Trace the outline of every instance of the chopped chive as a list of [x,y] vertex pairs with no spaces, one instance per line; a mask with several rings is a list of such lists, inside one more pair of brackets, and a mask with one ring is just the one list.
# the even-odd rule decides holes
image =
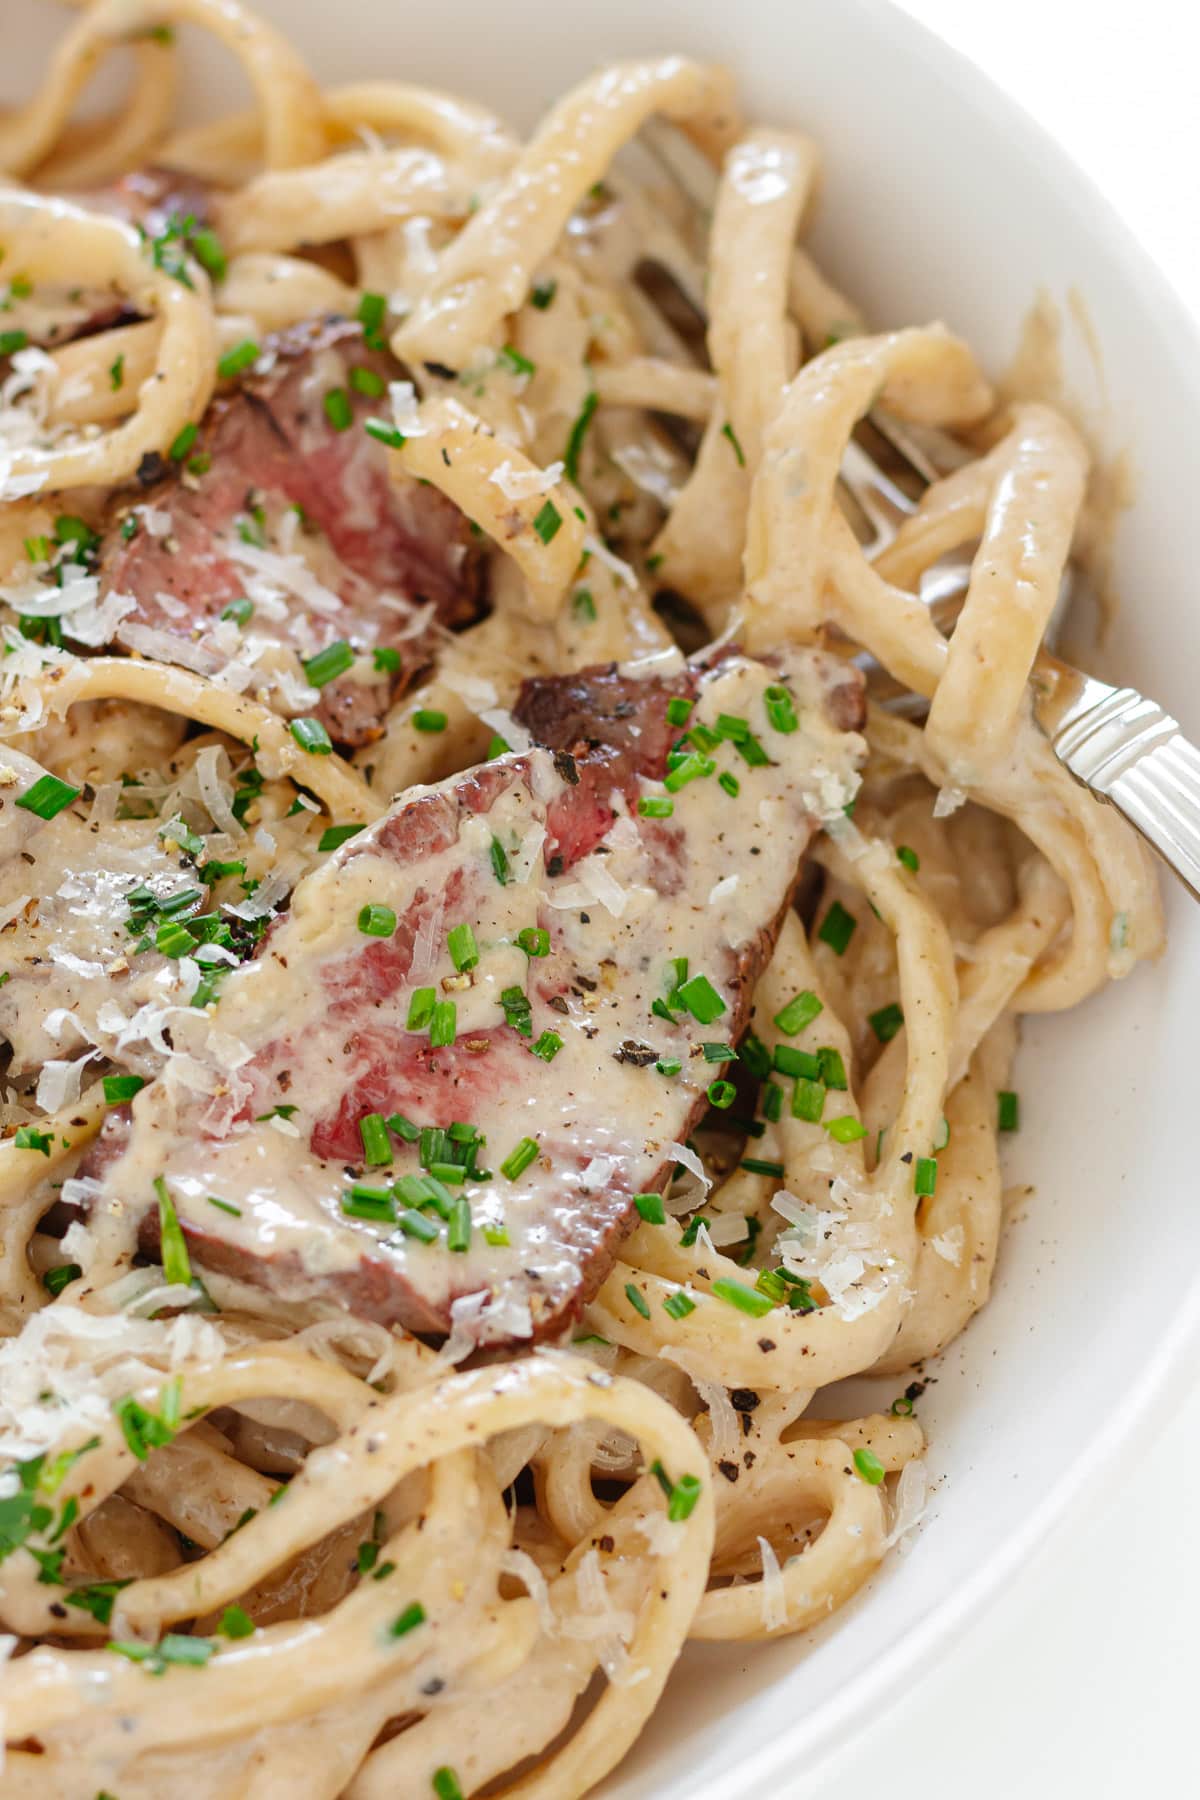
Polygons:
[[359,1119],[359,1128],[366,1164],[373,1166],[383,1166],[391,1163],[393,1159],[391,1146],[385,1121],[379,1113],[367,1113]]
[[490,851],[490,859],[495,877],[500,885],[506,885],[509,880],[509,867],[507,854],[498,839],[493,836],[491,840]]
[[395,1113],[387,1118],[386,1123],[390,1132],[398,1136],[406,1142],[415,1142],[419,1135],[419,1127],[405,1116],[399,1113]]
[[397,1209],[394,1197],[386,1190],[372,1191],[359,1184],[342,1194],[341,1209],[344,1216],[379,1223],[394,1223],[397,1218]]
[[78,798],[83,790],[69,784],[50,774],[44,774],[38,778],[22,796],[18,797],[15,803],[17,807],[24,809],[47,821],[53,818]]
[[438,1181],[444,1185],[458,1187],[463,1185],[467,1177],[467,1171],[464,1165],[446,1161],[434,1160],[429,1164],[429,1178]]
[[805,1029],[823,1010],[823,1003],[811,990],[803,990],[794,996],[774,1018],[775,1026],[786,1035],[793,1036]]
[[430,1021],[429,1040],[431,1048],[445,1048],[453,1045],[456,1038],[456,1003],[452,1001],[439,1001],[434,1005]]
[[722,426],[721,435],[727,439],[733,448],[737,463],[740,468],[746,468],[746,459],[741,445],[731,423],[727,422]]
[[549,954],[550,944],[548,928],[525,927],[518,932],[516,940],[519,947],[531,958],[543,958]]
[[836,1142],[846,1144],[857,1141],[866,1136],[866,1129],[857,1118],[851,1115],[843,1115],[825,1122],[825,1129]]
[[402,658],[399,651],[392,646],[378,646],[373,649],[372,654],[373,667],[377,672],[395,674],[400,670]]
[[340,432],[349,429],[353,421],[353,411],[351,402],[344,388],[336,387],[326,392],[323,398],[323,409],[327,419],[334,429]]
[[672,816],[674,809],[674,802],[672,798],[665,796],[643,795],[638,800],[638,816],[649,818],[666,818]]
[[683,1474],[674,1485],[667,1509],[667,1518],[672,1522],[684,1522],[691,1514],[703,1489],[701,1479],[691,1474]]
[[558,533],[562,523],[562,516],[552,501],[547,499],[533,520],[533,528],[544,545],[548,545]]
[[218,361],[217,372],[220,379],[231,379],[253,364],[261,355],[260,346],[252,339],[245,339],[225,353]]
[[842,1091],[848,1091],[848,1081],[842,1054],[833,1046],[822,1046],[818,1052],[821,1080],[827,1088]]
[[557,280],[550,278],[534,284],[530,294],[530,302],[537,310],[545,310],[551,305],[557,290]]
[[662,1197],[656,1193],[639,1193],[634,1196],[634,1205],[641,1218],[647,1222],[657,1224],[664,1224],[666,1218]]
[[896,855],[898,860],[913,873],[919,872],[920,862],[917,852],[907,845],[897,846]]
[[501,1173],[509,1180],[516,1180],[534,1161],[538,1154],[538,1144],[534,1138],[524,1136],[500,1165]]
[[705,1042],[701,1045],[704,1061],[711,1063],[719,1063],[731,1060],[738,1060],[737,1052],[731,1045],[715,1042]]
[[380,398],[386,392],[386,383],[374,370],[360,366],[350,368],[348,380],[350,387],[360,394],[372,398]]
[[28,347],[29,341],[28,333],[23,330],[9,330],[0,333],[0,357],[10,356]]
[[932,1150],[936,1153],[945,1149],[950,1142],[951,1130],[948,1119],[942,1114],[935,1132],[932,1144]]
[[736,776],[728,771],[722,771],[718,777],[718,785],[728,794],[732,797],[737,797],[740,792],[740,784]]
[[324,830],[318,843],[318,852],[332,852],[365,828],[361,823],[330,826]]
[[479,954],[472,926],[468,923],[460,923],[449,930],[447,940],[449,952],[456,970],[460,972],[472,969],[479,963]]
[[232,1216],[242,1217],[242,1209],[214,1195],[207,1195],[206,1199],[208,1204]]
[[160,1259],[167,1284],[187,1286],[193,1278],[185,1239],[174,1204],[163,1177],[156,1177],[153,1184],[158,1201],[160,1237]]
[[396,1638],[405,1636],[426,1621],[425,1610],[421,1603],[413,1601],[404,1610],[392,1623],[389,1629],[389,1635]]
[[694,976],[676,989],[679,1004],[686,1008],[699,1023],[709,1024],[726,1011],[726,1005],[706,976],[702,973]]
[[365,935],[380,937],[389,937],[394,934],[397,924],[397,917],[395,911],[386,905],[368,904],[361,907],[357,920],[358,930]]
[[69,1263],[47,1269],[42,1278],[43,1284],[52,1297],[56,1297],[70,1284],[82,1276],[82,1268],[79,1264]]
[[454,1770],[448,1766],[443,1765],[434,1772],[432,1779],[432,1788],[437,1800],[464,1800],[462,1787]]
[[400,449],[406,441],[405,435],[395,426],[384,420],[374,417],[368,417],[364,422],[364,428],[368,435],[391,449]]
[[376,292],[366,291],[361,296],[355,317],[363,327],[364,337],[370,347],[374,348],[379,346],[371,343],[371,338],[378,338],[385,322],[387,303],[384,295]]
[[499,733],[493,733],[487,748],[486,759],[490,760],[511,751],[511,746]]
[[772,1123],[778,1122],[782,1115],[783,1090],[775,1083],[768,1081],[763,1088],[761,1099],[761,1108],[765,1119]]
[[440,1234],[440,1227],[418,1210],[409,1208],[399,1213],[397,1220],[398,1227],[404,1235],[423,1243],[430,1243],[437,1239]]
[[714,1295],[752,1317],[762,1317],[772,1310],[772,1301],[740,1282],[726,1278],[720,1278],[712,1284],[712,1291]]
[[932,1196],[936,1190],[938,1167],[936,1157],[921,1157],[916,1160],[914,1171],[914,1194],[919,1197]]
[[695,1302],[681,1289],[669,1295],[663,1302],[663,1309],[670,1317],[679,1320],[685,1317],[695,1310]]
[[697,752],[691,752],[686,755],[673,767],[668,769],[662,785],[671,793],[675,793],[695,779],[707,777],[715,772],[715,763],[712,758]]
[[448,722],[448,715],[441,710],[421,708],[414,713],[412,722],[417,731],[428,734],[438,734],[446,729]]
[[253,1635],[256,1628],[253,1621],[241,1606],[232,1603],[224,1608],[217,1628],[217,1633],[230,1639],[241,1639]]
[[532,1053],[545,1062],[551,1062],[563,1046],[563,1040],[554,1030],[547,1030],[542,1032],[538,1039],[531,1047]]
[[770,724],[779,732],[785,734],[795,733],[799,724],[791,695],[785,687],[778,685],[771,685],[765,689],[764,704]]
[[733,1083],[725,1080],[716,1080],[707,1087],[707,1095],[710,1105],[719,1110],[727,1110],[732,1104],[736,1096],[736,1089]]
[[585,619],[590,622],[594,622],[598,616],[594,598],[590,590],[586,588],[578,588],[572,597],[572,609],[577,617]]
[[240,627],[244,626],[249,620],[253,614],[254,608],[253,602],[245,596],[240,596],[227,604],[220,614],[221,620],[232,620]]
[[499,350],[497,360],[506,366],[509,372],[516,375],[531,376],[535,373],[535,364],[512,345],[507,344]]
[[532,1036],[532,1021],[530,1001],[522,988],[515,985],[501,991],[500,1000],[507,1024],[521,1035],[528,1038]]
[[510,1240],[507,1228],[501,1223],[500,1225],[484,1225],[483,1234],[485,1240],[490,1246],[503,1247],[509,1246]]
[[792,1045],[780,1044],[773,1047],[772,1064],[775,1072],[788,1076],[816,1080],[822,1079],[822,1069],[819,1055],[802,1051]]
[[624,1290],[626,1297],[637,1312],[644,1318],[649,1320],[651,1316],[650,1307],[642,1291],[631,1282],[626,1284]]
[[710,1222],[707,1218],[696,1214],[683,1231],[680,1240],[681,1247],[691,1247],[696,1243],[700,1229],[707,1226]]
[[137,1075],[119,1075],[103,1077],[103,1089],[106,1105],[118,1105],[130,1100],[145,1086],[145,1078]]
[[210,229],[204,228],[192,232],[190,238],[191,253],[215,282],[223,280],[227,271],[227,260],[217,235]]
[[876,1455],[868,1448],[860,1447],[854,1451],[853,1460],[856,1470],[861,1478],[870,1485],[877,1486],[883,1482],[886,1472],[883,1465]]
[[673,1076],[678,1074],[682,1067],[681,1060],[674,1058],[661,1058],[655,1064],[656,1071],[663,1076]]
[[820,1122],[824,1109],[826,1097],[826,1090],[823,1084],[818,1081],[801,1078],[796,1081],[793,1091],[791,1106],[792,1115],[801,1120],[812,1123]]
[[578,483],[580,456],[585,438],[598,404],[598,397],[594,390],[586,395],[581,408],[571,427],[563,457],[565,473],[572,482]]
[[830,907],[818,931],[818,938],[832,949],[836,955],[842,956],[849,944],[857,926],[857,919],[836,899]]
[[312,657],[306,660],[303,665],[307,682],[314,688],[321,688],[351,668],[354,661],[354,652],[349,644],[342,639],[328,645]]
[[1015,1132],[1019,1127],[1019,1098],[1016,1092],[1001,1089],[997,1094],[997,1130],[1005,1132]]
[[756,1158],[744,1158],[739,1166],[748,1172],[776,1179],[782,1179],[785,1171],[782,1163],[772,1160]]
[[676,696],[668,700],[666,708],[666,718],[669,723],[676,726],[680,726],[686,724],[693,709],[694,702],[686,697]]
[[308,717],[292,720],[289,727],[291,734],[298,745],[307,753],[324,755],[332,753],[332,744],[325,726],[315,718]]
[[447,1230],[447,1245],[450,1252],[463,1253],[469,1251],[472,1228],[472,1218],[469,1203],[465,1196],[455,1200],[452,1205]]
[[168,455],[171,460],[182,461],[192,450],[198,435],[198,425],[192,421],[182,427],[170,445]]
[[904,1022],[903,1010],[898,1003],[892,1003],[868,1015],[868,1022],[880,1042],[886,1043],[896,1036]]
[[171,958],[187,955],[190,951],[198,946],[199,940],[181,924],[169,919],[158,925],[155,937],[155,948],[162,954]]

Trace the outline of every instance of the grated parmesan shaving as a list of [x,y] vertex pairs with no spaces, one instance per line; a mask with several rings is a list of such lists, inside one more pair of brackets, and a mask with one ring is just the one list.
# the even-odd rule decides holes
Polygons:
[[697,1178],[703,1185],[706,1194],[711,1187],[712,1182],[705,1172],[703,1164],[697,1153],[686,1145],[673,1140],[668,1140],[662,1145],[663,1150]]
[[570,1615],[561,1625],[562,1634],[578,1641],[595,1642],[598,1661],[612,1685],[624,1685],[627,1677],[628,1657],[626,1646],[633,1633],[636,1621],[632,1613],[614,1607],[608,1595],[597,1550],[592,1548],[581,1558],[576,1570],[576,1591],[583,1613]]
[[729,1211],[716,1214],[708,1230],[709,1240],[715,1247],[723,1248],[746,1239],[747,1231],[744,1216]]
[[902,1551],[907,1548],[907,1538],[924,1516],[928,1495],[928,1471],[925,1463],[919,1458],[908,1462],[900,1473],[892,1503],[892,1524],[884,1543],[885,1550],[899,1544]]
[[49,1114],[58,1112],[62,1107],[74,1104],[79,1099],[83,1069],[98,1053],[94,1049],[75,1061],[53,1059],[45,1061],[39,1075],[35,1097],[37,1105]]
[[586,534],[583,541],[585,550],[589,551],[596,560],[605,567],[625,586],[631,590],[636,590],[638,585],[636,574],[631,566],[613,553],[594,534]]
[[761,1592],[760,1596],[763,1622],[768,1631],[778,1630],[787,1625],[787,1611],[786,1590],[778,1558],[772,1546],[766,1538],[758,1536],[762,1565]]
[[560,1625],[550,1600],[547,1581],[529,1553],[511,1547],[502,1554],[499,1565],[501,1571],[518,1580],[524,1585],[537,1610],[541,1629],[546,1637],[559,1635]]
[[706,1377],[692,1369],[687,1353],[668,1345],[662,1351],[663,1358],[674,1363],[684,1370],[701,1400],[707,1408],[710,1422],[710,1458],[715,1461],[731,1460],[736,1457],[741,1440],[738,1416],[725,1386]]
[[497,486],[505,498],[515,501],[546,493],[555,487],[563,475],[564,465],[562,461],[555,462],[544,469],[536,468],[525,470],[516,469],[506,458],[489,476],[489,482]]

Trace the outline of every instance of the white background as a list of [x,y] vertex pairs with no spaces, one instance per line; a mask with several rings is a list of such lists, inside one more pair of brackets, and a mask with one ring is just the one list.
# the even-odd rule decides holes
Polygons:
[[[956,1794],[974,1799],[1103,1800],[1161,1788],[1180,1796],[1200,1790],[1194,1757],[1197,1656],[1193,1622],[1200,1610],[1200,1560],[1193,1555],[1193,1517],[1200,1488],[1200,1381],[1159,1438],[1109,1490],[1094,1495],[948,1658],[857,1738],[816,1787],[821,1800],[885,1790],[889,1800],[937,1800]],[[1039,119],[1099,185],[1200,318],[1200,129],[1191,10],[1179,1],[1002,0],[905,0],[906,9],[969,57]],[[1096,1330],[1119,1330],[1120,1257],[1114,1246],[1113,1291],[1096,1297]]]

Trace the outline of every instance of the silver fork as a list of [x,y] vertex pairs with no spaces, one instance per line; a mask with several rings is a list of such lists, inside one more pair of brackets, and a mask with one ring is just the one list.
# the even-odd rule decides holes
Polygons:
[[[1169,713],[1131,687],[1114,687],[1077,669],[1042,649],[1030,678],[1034,716],[1060,762],[1085,788],[1112,805],[1145,838],[1193,894],[1200,900],[1200,752]],[[919,505],[857,440],[850,440],[841,467],[841,478],[865,524],[863,550],[869,560],[880,554]],[[643,129],[630,153],[641,162],[636,178],[665,182],[694,210],[696,230],[703,230],[712,212],[717,178],[710,165],[671,127],[656,123]],[[964,601],[974,550],[966,546],[926,572],[919,589],[939,628],[949,636]],[[921,492],[944,471],[935,434],[913,433],[878,408],[868,417]],[[678,256],[673,254],[671,233],[656,246],[655,261],[675,283],[699,317],[703,317],[703,289],[693,254],[680,235]],[[1079,585],[1077,568],[1068,569],[1045,636],[1052,647],[1072,595]],[[925,707],[915,696],[894,695],[883,703],[911,712]]]

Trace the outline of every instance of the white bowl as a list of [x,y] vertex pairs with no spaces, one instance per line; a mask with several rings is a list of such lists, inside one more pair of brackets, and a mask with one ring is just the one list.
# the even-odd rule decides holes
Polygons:
[[[612,1800],[729,1800],[785,1773],[793,1794],[850,1733],[965,1629],[1088,1488],[1094,1489],[1161,1409],[1200,1339],[1200,1229],[1185,1124],[1192,1102],[1200,915],[1170,891],[1171,957],[1069,1015],[1030,1024],[1018,1064],[1023,1129],[1010,1150],[1010,1180],[1037,1184],[1024,1219],[1006,1233],[993,1301],[945,1357],[921,1409],[938,1487],[926,1522],[909,1554],[892,1558],[853,1604],[815,1634],[770,1645],[688,1650],[640,1744],[602,1791]],[[1200,405],[1200,348],[1190,318],[1101,198],[1034,123],[966,63],[905,16],[871,0],[596,0],[568,11],[545,0],[441,0],[426,9],[371,0],[261,0],[261,11],[286,25],[325,81],[392,74],[474,94],[526,126],[560,90],[605,58],[676,48],[729,62],[738,72],[749,117],[805,125],[826,147],[827,174],[817,250],[879,325],[942,318],[969,337],[993,371],[1005,366],[1036,290],[1083,295],[1102,354],[1102,385],[1075,340],[1069,363],[1103,442],[1132,452],[1138,498],[1119,529],[1115,573],[1123,601],[1106,648],[1105,662],[1200,730],[1192,685],[1200,654],[1192,559],[1184,554],[1183,471],[1195,466]],[[60,20],[41,0],[9,0],[1,90],[7,101],[29,92]],[[222,56],[200,45],[193,96],[236,105]]]

